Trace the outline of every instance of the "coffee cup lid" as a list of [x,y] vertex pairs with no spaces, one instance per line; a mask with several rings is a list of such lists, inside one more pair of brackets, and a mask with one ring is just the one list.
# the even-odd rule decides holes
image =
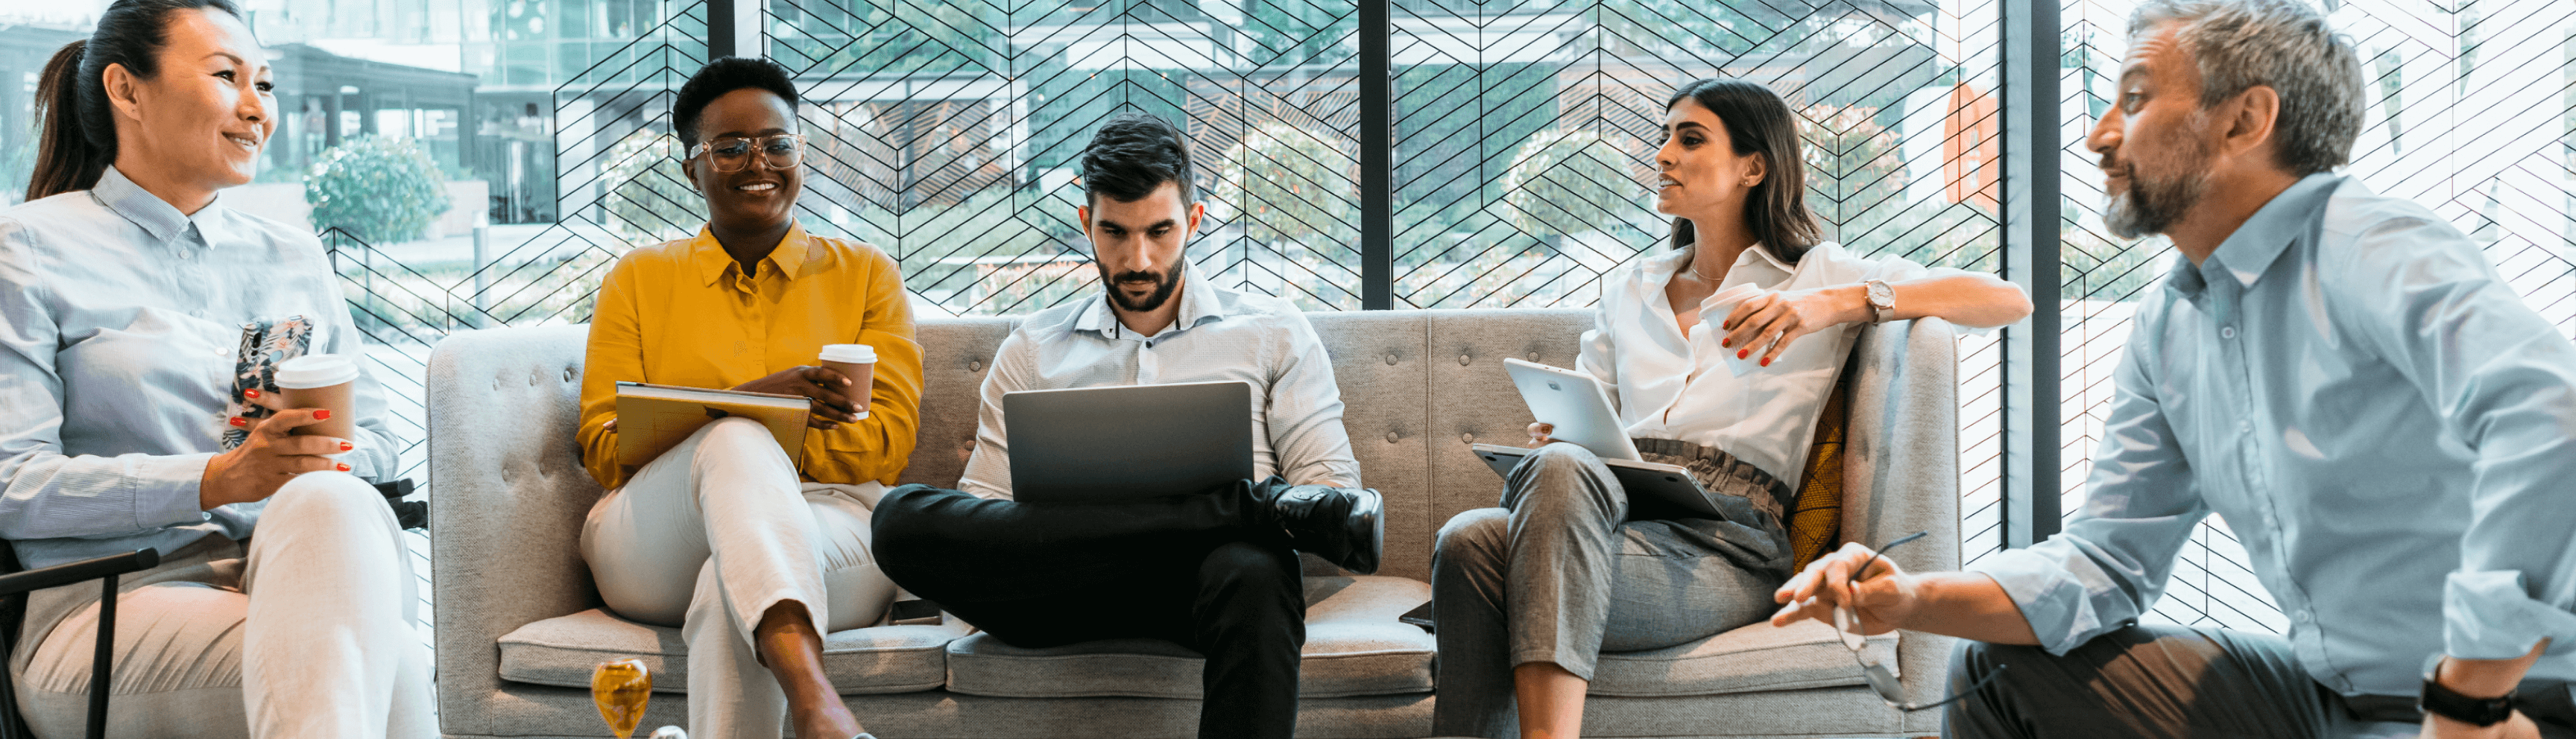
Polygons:
[[272,381],[280,388],[305,389],[324,387],[354,381],[359,377],[359,366],[347,357],[339,355],[308,355],[282,361],[276,366]]
[[820,360],[828,362],[861,363],[872,363],[878,360],[873,346],[862,344],[833,344],[824,346],[820,353]]
[[1750,283],[1741,283],[1733,287],[1722,290],[1712,295],[1709,300],[1720,303],[1727,303],[1745,300],[1764,291],[1763,289]]

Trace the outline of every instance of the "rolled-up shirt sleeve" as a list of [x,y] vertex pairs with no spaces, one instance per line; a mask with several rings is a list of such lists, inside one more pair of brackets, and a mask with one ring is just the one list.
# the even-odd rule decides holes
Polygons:
[[2000,552],[1967,569],[1987,574],[2009,594],[2045,650],[2060,656],[2100,634],[2137,623],[2161,594],[2179,551],[2209,511],[2194,483],[2191,469],[2158,403],[2147,367],[2154,353],[2145,340],[2154,334],[2143,316],[2119,363],[2105,440],[2093,460],[2086,502],[2061,533],[2029,548]]
[[59,338],[39,264],[27,246],[33,236],[12,219],[0,219],[0,540],[107,536],[202,521],[198,487],[210,454],[164,455],[68,456],[62,453],[63,387],[55,362]]
[[2576,654],[2576,535],[2576,425],[2576,348],[2500,278],[2477,245],[2446,223],[2402,216],[2363,227],[2355,244],[2365,253],[2335,263],[2345,268],[2327,284],[2340,309],[2354,312],[2349,321],[2401,370],[2476,455],[2467,526],[2460,542],[2461,567],[2447,576],[2443,601],[2446,654],[2463,659],[2508,659],[2523,656],[2542,638],[2553,639],[2551,655]]

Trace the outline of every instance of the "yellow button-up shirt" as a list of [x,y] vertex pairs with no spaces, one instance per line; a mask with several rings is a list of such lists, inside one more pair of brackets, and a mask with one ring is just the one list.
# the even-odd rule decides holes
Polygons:
[[874,347],[878,356],[866,419],[806,434],[801,475],[806,481],[849,484],[870,480],[893,485],[914,449],[923,378],[922,357],[896,261],[872,245],[810,235],[796,225],[749,276],[705,228],[694,238],[635,249],[621,258],[603,280],[588,340],[578,435],[587,469],[604,487],[620,487],[646,460],[619,459],[616,431],[606,426],[615,416],[616,381],[727,389],[790,367],[817,364],[821,346],[854,342]]

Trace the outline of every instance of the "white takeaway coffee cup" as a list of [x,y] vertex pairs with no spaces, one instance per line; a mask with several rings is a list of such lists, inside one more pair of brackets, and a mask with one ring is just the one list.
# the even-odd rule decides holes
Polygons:
[[276,366],[272,379],[280,391],[280,402],[287,409],[317,409],[329,411],[329,417],[317,423],[293,429],[290,433],[298,435],[319,435],[349,440],[355,433],[354,384],[360,373],[357,363],[345,355],[303,355],[281,362]]
[[878,358],[873,346],[862,344],[833,344],[823,346],[818,358],[822,366],[833,369],[849,379],[851,383],[845,394],[860,406],[856,409],[858,418],[865,419],[870,415],[866,407],[867,399],[871,397],[873,367]]
[[[1707,329],[1714,332],[1722,340],[1725,335],[1724,324],[1734,309],[1744,302],[1769,292],[1748,282],[1718,291],[1703,302],[1700,316]],[[1722,349],[1723,358],[1733,375],[1740,376],[1762,369],[1759,356],[1738,357],[1738,351],[1745,347],[1735,347]]]

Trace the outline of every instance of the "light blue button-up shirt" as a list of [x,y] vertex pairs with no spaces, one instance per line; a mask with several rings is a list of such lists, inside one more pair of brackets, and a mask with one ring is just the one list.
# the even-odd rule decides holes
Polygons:
[[2116,376],[2116,393],[2084,503],[2062,533],[2038,545],[1988,558],[1978,565],[2010,594],[2045,648],[2060,655],[2099,634],[2137,622],[2161,594],[2178,552],[2203,516],[2217,512],[2242,543],[2254,572],[2291,620],[2287,640],[2314,679],[2343,694],[2414,695],[2425,659],[2436,652],[2473,659],[2519,658],[2544,636],[2555,640],[2530,678],[2576,679],[2576,428],[2576,346],[2521,301],[2471,241],[2422,205],[2370,193],[2358,180],[2320,173],[2306,178],[2268,203],[2197,266],[2180,257],[2162,287],[2143,298]]
[[[328,258],[311,232],[241,213],[216,202],[188,216],[110,168],[93,189],[60,194],[0,210],[0,412],[0,530],[26,566],[38,567],[149,547],[169,552],[212,533],[239,539],[250,536],[261,503],[199,509],[199,483],[208,459],[218,452],[244,323],[303,315],[315,323],[310,353],[363,355],[363,348]],[[382,421],[387,401],[367,362],[363,360],[354,398],[358,417],[355,451],[338,456],[359,477],[377,480],[395,469],[398,442]]]

